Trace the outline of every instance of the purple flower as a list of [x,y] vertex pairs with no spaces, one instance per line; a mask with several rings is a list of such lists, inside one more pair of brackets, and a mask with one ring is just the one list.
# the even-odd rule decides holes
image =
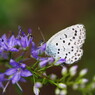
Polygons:
[[41,88],[42,87],[42,83],[41,82],[37,82],[33,85],[37,88]]
[[39,64],[40,67],[43,67],[47,65],[48,64],[50,64],[54,62],[54,58],[52,57],[48,57],[44,58],[40,58],[41,62]]
[[0,88],[2,88],[3,90],[4,86],[2,82],[6,80],[4,74],[2,73],[0,73]]
[[7,38],[5,34],[0,38],[0,50],[1,52],[6,51],[10,51],[17,52],[19,50],[15,47],[17,44],[16,39],[13,34],[11,37]]
[[60,59],[53,65],[59,65],[65,62],[66,60],[61,58],[62,59]]
[[50,64],[54,62],[54,65],[59,65],[65,62],[67,60],[63,59],[60,59],[56,62],[54,58],[52,57],[48,57],[44,58],[39,58],[39,59],[41,62],[39,64],[40,67],[43,67],[47,65],[48,64]]
[[29,46],[32,41],[33,37],[31,36],[32,34],[31,33],[31,29],[28,30],[28,34],[26,35],[22,30],[20,26],[19,28],[19,33],[16,39],[18,44],[18,46],[19,46],[24,49],[26,49],[28,46],[29,48]]
[[37,47],[34,42],[32,42],[31,55],[33,58],[38,59],[39,59],[39,55],[43,54],[46,48],[46,43],[45,43],[41,46]]
[[28,70],[26,69],[26,65],[23,63],[18,63],[12,59],[10,61],[10,66],[11,64],[13,68],[8,69],[5,73],[7,76],[10,76],[10,79],[12,82],[14,84],[21,80],[23,80],[22,77],[28,77],[32,75],[32,73]]

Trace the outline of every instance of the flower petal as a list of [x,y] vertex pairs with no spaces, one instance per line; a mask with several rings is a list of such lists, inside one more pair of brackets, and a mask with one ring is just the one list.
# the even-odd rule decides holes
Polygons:
[[27,36],[24,37],[21,37],[21,41],[20,42],[22,47],[25,48],[27,47],[26,43],[27,45],[26,40],[27,42]]
[[36,50],[37,48],[34,42],[32,40],[32,50]]
[[7,37],[5,33],[4,35],[2,35],[1,39],[5,42],[7,42]]
[[8,49],[13,52],[18,52],[19,50],[15,48],[10,48],[12,49]]
[[65,62],[67,60],[63,59],[59,59],[54,65],[59,65]]
[[3,86],[2,82],[0,82],[0,88],[4,88],[4,84]]
[[0,81],[4,81],[5,80],[4,77],[4,73],[0,73]]
[[43,54],[46,48],[46,44],[42,44],[44,45],[38,47],[36,50],[38,53],[38,55]]
[[15,61],[12,59],[10,59],[10,65],[14,66],[12,67],[17,67],[19,64]]
[[9,69],[4,73],[9,76],[10,75],[14,74],[17,70],[16,68],[13,68]]
[[26,70],[22,70],[21,75],[21,76],[26,77],[32,76],[32,73],[30,71]]
[[41,61],[39,64],[40,67],[43,67],[47,65],[48,61],[49,60],[43,60],[45,61]]
[[9,47],[14,47],[16,44],[16,40],[13,34],[8,40],[8,43]]
[[17,72],[17,74],[16,72],[12,78],[12,84],[14,84],[20,80],[21,76],[20,77],[21,72]]
[[24,69],[26,66],[27,65],[22,63],[21,65],[21,69],[22,67]]
[[21,82],[25,82],[27,81],[23,78],[21,78],[20,80]]
[[31,52],[31,56],[38,60],[39,58],[38,54],[39,55],[41,54],[45,51],[46,47],[46,44],[44,44],[41,46],[37,47],[33,41],[32,42],[32,47]]
[[54,62],[56,60],[52,57],[49,57],[48,60],[50,64]]
[[40,45],[40,49],[43,53],[46,49],[46,43],[44,43],[41,47]]
[[39,58],[38,53],[38,51],[37,50],[33,50],[31,53],[31,57],[36,58],[34,59],[38,59]]

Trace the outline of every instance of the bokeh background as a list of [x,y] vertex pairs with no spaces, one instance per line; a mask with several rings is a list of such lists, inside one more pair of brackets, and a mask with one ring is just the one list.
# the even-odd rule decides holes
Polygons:
[[[45,39],[47,40],[54,34],[60,30],[72,25],[79,23],[80,23],[84,24],[87,31],[86,32],[87,36],[86,41],[83,47],[84,51],[84,54],[81,60],[77,63],[76,63],[79,67],[78,71],[79,70],[81,70],[83,68],[88,68],[89,71],[88,72],[86,76],[90,80],[93,75],[95,75],[95,0],[0,0],[0,35],[4,34],[2,33],[7,33],[11,31],[17,33],[18,31],[18,25],[20,25],[24,31],[27,31],[29,27],[30,28],[32,29],[33,35],[37,44],[39,44],[39,43],[42,38],[38,29],[38,25],[39,26],[44,35]],[[54,92],[54,87],[51,85],[46,85],[45,87],[41,89],[41,94],[39,95],[55,95]],[[32,89],[33,84],[32,86],[30,83],[24,83],[26,84],[21,84],[24,91],[23,95],[34,95]],[[15,88],[11,85],[10,84],[5,95],[17,95],[16,91],[12,88]],[[57,68],[52,68],[47,71],[56,73],[60,72],[60,68],[59,67]],[[72,92],[70,89],[68,92],[68,95],[82,95],[78,92]]]

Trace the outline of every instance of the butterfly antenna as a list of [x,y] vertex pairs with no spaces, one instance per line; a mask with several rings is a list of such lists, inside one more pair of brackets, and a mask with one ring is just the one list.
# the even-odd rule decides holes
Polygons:
[[39,26],[38,25],[38,30],[39,30],[43,40],[43,42],[45,42],[45,38]]

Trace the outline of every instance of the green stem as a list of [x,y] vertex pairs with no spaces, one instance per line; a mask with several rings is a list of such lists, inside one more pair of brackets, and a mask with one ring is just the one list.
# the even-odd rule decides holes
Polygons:
[[55,65],[48,65],[50,66],[44,67],[39,69],[38,71],[43,71]]
[[65,74],[58,82],[62,82],[60,81],[64,82],[67,76],[69,76],[69,74]]
[[31,66],[33,68],[35,68],[38,63],[38,61]]
[[44,74],[38,71],[34,71],[34,69],[29,67],[27,67],[31,72],[40,77],[44,78],[52,84],[55,84],[53,85],[58,86],[57,83],[56,83],[47,76],[43,75]]

